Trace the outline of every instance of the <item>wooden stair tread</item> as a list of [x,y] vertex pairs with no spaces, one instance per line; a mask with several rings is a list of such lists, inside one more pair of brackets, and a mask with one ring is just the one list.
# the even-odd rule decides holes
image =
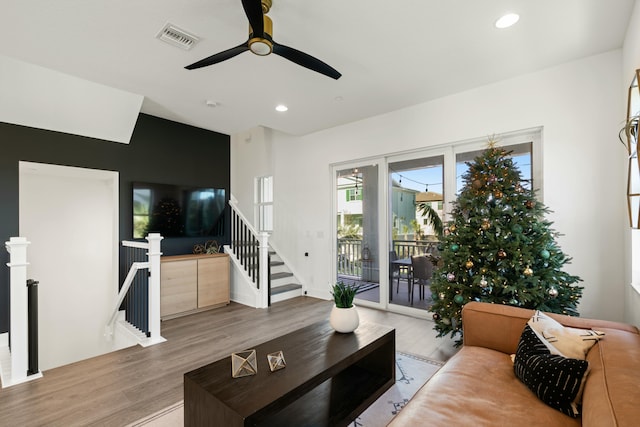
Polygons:
[[282,293],[299,289],[301,289],[303,285],[292,283],[289,284],[271,288],[271,294],[273,295]]

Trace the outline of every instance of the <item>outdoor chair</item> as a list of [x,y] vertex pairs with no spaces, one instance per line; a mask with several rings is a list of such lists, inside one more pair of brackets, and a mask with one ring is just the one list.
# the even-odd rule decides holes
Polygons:
[[413,304],[414,292],[414,288],[416,284],[419,286],[419,298],[421,299],[425,298],[425,287],[430,285],[433,274],[433,264],[430,259],[430,258],[424,255],[411,256],[412,268],[412,272],[410,280],[410,303]]

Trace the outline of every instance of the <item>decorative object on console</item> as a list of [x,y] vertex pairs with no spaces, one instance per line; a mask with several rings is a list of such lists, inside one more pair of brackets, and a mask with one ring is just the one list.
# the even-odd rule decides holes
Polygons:
[[198,244],[194,245],[193,250],[193,254],[215,254],[220,253],[220,245],[214,240],[210,240],[202,244]]
[[357,310],[353,302],[355,296],[360,286],[349,284],[340,281],[332,286],[331,294],[334,296],[334,304],[330,316],[330,323],[334,330],[341,333],[349,333],[354,331],[359,325],[359,318]]
[[267,357],[269,365],[271,372],[282,369],[286,367],[286,363],[282,351],[278,351],[273,353],[268,354]]
[[232,378],[238,378],[254,375],[257,373],[257,364],[256,349],[231,354],[232,368]]

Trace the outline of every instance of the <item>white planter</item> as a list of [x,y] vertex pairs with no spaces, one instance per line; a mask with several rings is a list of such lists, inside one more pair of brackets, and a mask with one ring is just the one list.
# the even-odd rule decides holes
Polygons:
[[330,324],[336,332],[345,333],[349,333],[354,331],[359,325],[359,316],[355,304],[350,308],[339,308],[334,305],[330,315]]

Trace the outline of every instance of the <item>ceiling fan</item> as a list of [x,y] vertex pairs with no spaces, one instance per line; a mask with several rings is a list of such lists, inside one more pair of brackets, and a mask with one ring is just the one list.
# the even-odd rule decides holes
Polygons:
[[241,0],[250,25],[248,40],[237,46],[210,56],[185,67],[186,69],[191,70],[215,64],[234,57],[243,52],[249,50],[258,56],[265,56],[273,53],[304,67],[335,79],[339,79],[342,74],[327,64],[314,57],[290,47],[275,42],[272,37],[272,20],[267,16],[272,4],[272,0]]

